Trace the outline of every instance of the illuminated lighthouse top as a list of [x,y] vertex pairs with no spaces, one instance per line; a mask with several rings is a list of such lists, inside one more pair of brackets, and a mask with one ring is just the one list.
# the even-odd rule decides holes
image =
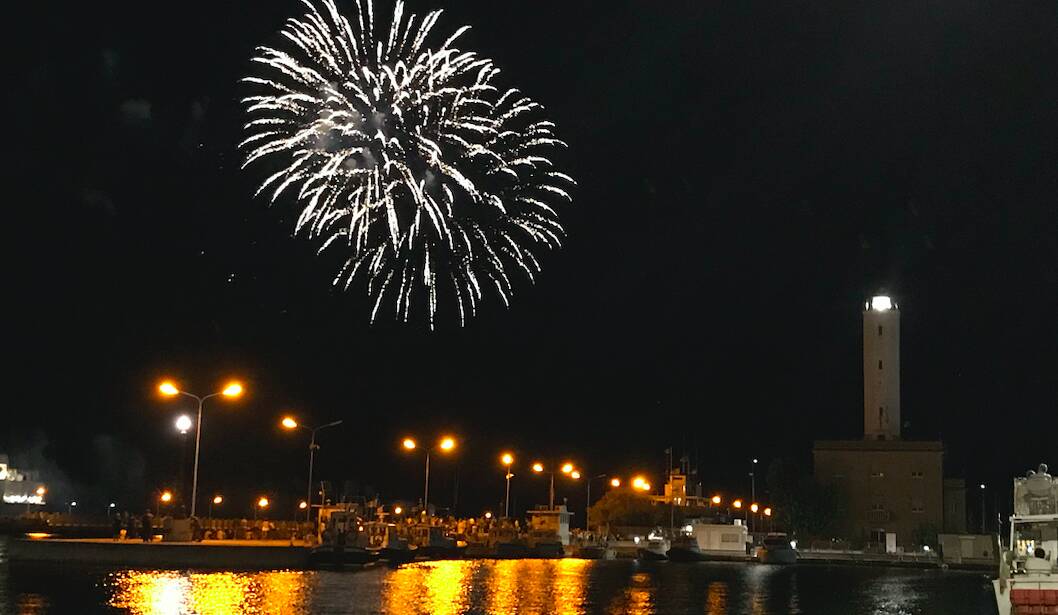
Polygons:
[[889,296],[881,295],[872,297],[869,303],[869,309],[875,311],[882,312],[894,309],[897,307]]
[[865,303],[863,317],[864,428],[864,438],[871,440],[891,440],[901,438],[900,397],[900,313],[896,302],[888,295],[875,295]]

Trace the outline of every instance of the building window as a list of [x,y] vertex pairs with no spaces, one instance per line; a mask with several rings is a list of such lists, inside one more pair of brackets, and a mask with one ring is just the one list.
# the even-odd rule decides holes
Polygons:
[[844,479],[846,477],[842,474],[834,474],[833,478],[836,480]]
[[884,361],[880,360],[878,362],[878,369],[881,370],[883,369],[883,362]]
[[912,503],[911,508],[912,513],[920,514],[925,512],[924,504],[919,503]]
[[911,473],[911,477],[913,478],[920,479],[924,478],[924,472],[920,471],[912,471]]
[[883,327],[884,326],[880,325],[878,327],[878,336],[882,336],[883,334]]
[[884,478],[885,475],[883,471],[872,471],[871,476],[873,478]]
[[872,512],[873,511],[884,511],[885,509],[884,505],[879,503],[873,503],[871,507]]

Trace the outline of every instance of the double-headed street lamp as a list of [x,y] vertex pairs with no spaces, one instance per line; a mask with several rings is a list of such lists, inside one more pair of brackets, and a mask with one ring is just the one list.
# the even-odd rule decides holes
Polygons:
[[[580,472],[576,470],[571,462],[565,462],[560,468],[561,472],[566,475],[575,480],[581,478]],[[554,485],[555,475],[554,470],[549,470],[548,473],[550,477],[549,496],[549,510],[554,510]],[[534,462],[531,468],[535,473],[539,474],[545,472],[545,466],[540,462]]]
[[[429,518],[428,500],[429,486],[430,450],[427,446],[425,449],[425,474],[424,487],[423,510]],[[443,436],[438,443],[438,449],[443,453],[448,453],[454,450],[456,446],[456,440],[449,436]],[[412,437],[405,437],[402,442],[403,449],[410,452],[418,448],[418,444]]]
[[306,521],[311,522],[312,485],[314,458],[314,452],[320,447],[316,442],[316,436],[317,432],[323,429],[340,425],[344,421],[340,420],[325,424],[315,428],[311,428],[300,424],[292,417],[288,416],[282,419],[281,426],[288,430],[292,430],[300,428],[305,429],[311,432],[311,438],[309,446],[310,454],[308,472],[308,482],[306,504]]
[[201,396],[180,389],[171,381],[167,381],[161,383],[158,388],[161,393],[167,397],[182,395],[194,399],[198,402],[197,419],[195,424],[196,436],[192,494],[190,514],[193,518],[196,514],[197,487],[200,445],[202,426],[202,414],[204,402],[211,398],[221,396],[231,399],[239,398],[244,392],[243,386],[237,381],[230,382],[220,391]]

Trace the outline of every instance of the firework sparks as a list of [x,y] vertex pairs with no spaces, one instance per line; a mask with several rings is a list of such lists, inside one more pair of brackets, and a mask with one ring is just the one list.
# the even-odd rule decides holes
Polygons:
[[437,45],[430,35],[442,11],[405,17],[403,3],[397,1],[388,33],[376,32],[372,0],[355,0],[353,23],[340,13],[333,0],[303,1],[308,12],[283,26],[281,47],[258,47],[253,62],[261,72],[244,80],[257,91],[244,100],[250,117],[241,146],[245,164],[271,165],[271,172],[256,191],[272,201],[293,200],[301,211],[294,230],[319,241],[319,250],[341,250],[344,263],[333,282],[345,288],[362,279],[373,303],[372,322],[386,303],[400,321],[408,321],[413,303],[424,302],[432,329],[440,295],[454,295],[461,325],[474,314],[490,288],[509,306],[516,274],[534,281],[541,268],[538,253],[560,247],[565,234],[556,212],[571,200],[572,178],[556,168],[548,155],[565,146],[538,104],[516,90],[494,86],[499,71],[490,60],[454,46],[469,26],[463,26]]

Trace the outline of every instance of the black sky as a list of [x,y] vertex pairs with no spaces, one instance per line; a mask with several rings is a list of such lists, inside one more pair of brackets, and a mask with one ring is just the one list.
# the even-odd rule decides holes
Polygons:
[[[1003,483],[1053,453],[1058,384],[1058,17],[1052,2],[484,2],[450,3],[438,29],[474,26],[463,42],[496,59],[508,81],[543,103],[572,147],[564,162],[580,182],[574,206],[562,213],[570,237],[564,250],[548,257],[539,284],[525,287],[508,311],[492,300],[464,330],[445,322],[437,333],[384,320],[371,327],[366,297],[331,290],[332,265],[290,232],[290,212],[251,198],[258,175],[239,170],[240,86],[254,45],[272,42],[284,18],[300,10],[295,1],[180,3],[71,3],[12,18],[14,84],[8,86],[8,231],[9,377],[0,449],[18,453],[34,441],[83,493],[93,484],[128,500],[171,479],[180,448],[170,426],[181,405],[152,395],[158,377],[170,374],[191,390],[207,391],[229,375],[244,378],[252,394],[242,403],[208,409],[203,458],[205,488],[299,496],[305,444],[273,428],[283,409],[294,408],[311,423],[344,418],[344,428],[323,437],[322,473],[373,485],[389,497],[415,497],[422,470],[395,448],[400,435],[450,430],[464,438],[458,461],[439,462],[436,487],[444,504],[457,464],[465,513],[495,503],[503,492],[497,452],[512,447],[521,458],[569,455],[595,472],[660,471],[669,444],[699,458],[706,486],[740,489],[749,456],[806,458],[813,438],[858,437],[861,427],[860,305],[880,289],[895,295],[903,311],[903,411],[909,438],[945,438],[951,475]],[[547,493],[522,472],[515,483],[524,504]],[[413,2],[417,12],[443,4]]]

